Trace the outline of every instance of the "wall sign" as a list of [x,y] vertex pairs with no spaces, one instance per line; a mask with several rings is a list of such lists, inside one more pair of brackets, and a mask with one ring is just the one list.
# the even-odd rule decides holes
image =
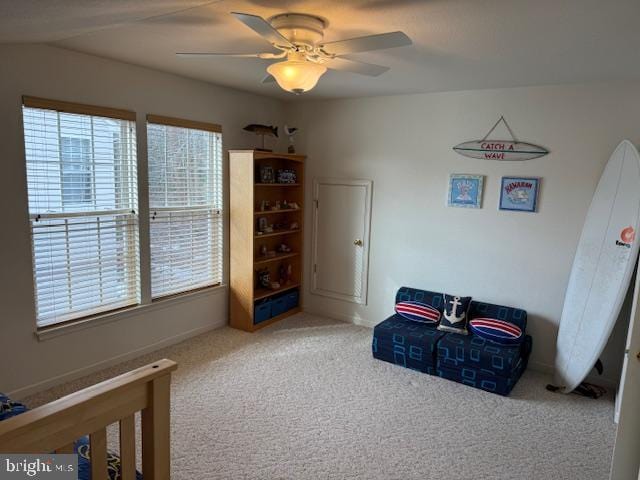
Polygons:
[[[542,157],[550,152],[544,148],[533,144],[518,141],[503,116],[500,118],[488,132],[483,139],[465,142],[453,147],[456,152],[464,156],[472,158],[491,160],[510,161],[527,160]],[[489,140],[488,137],[495,129],[500,122],[503,122],[512,137],[512,140]]]
[[447,205],[453,207],[476,208],[481,208],[482,193],[483,191],[484,176],[478,175],[451,174],[449,182]]
[[535,212],[537,207],[537,200],[540,180],[539,178],[519,177],[503,177],[501,183],[501,190],[499,208],[501,210],[505,210],[531,212]]

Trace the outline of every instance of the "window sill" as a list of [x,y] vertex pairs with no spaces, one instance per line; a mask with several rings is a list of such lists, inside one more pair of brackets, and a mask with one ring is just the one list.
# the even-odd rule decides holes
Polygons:
[[59,336],[125,319],[129,317],[161,309],[170,307],[177,304],[189,301],[195,298],[209,296],[218,296],[227,292],[227,286],[223,284],[194,291],[190,291],[164,298],[157,299],[148,304],[142,304],[114,311],[104,313],[89,317],[79,319],[63,324],[37,329],[35,335],[39,341],[45,341]]

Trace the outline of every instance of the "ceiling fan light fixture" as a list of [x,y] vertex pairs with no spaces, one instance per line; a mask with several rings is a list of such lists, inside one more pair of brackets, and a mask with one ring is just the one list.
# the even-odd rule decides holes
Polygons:
[[327,66],[304,59],[304,56],[300,56],[291,54],[286,61],[274,63],[267,68],[267,72],[273,76],[280,87],[285,90],[296,94],[300,94],[308,91],[314,88],[323,74],[327,71]]

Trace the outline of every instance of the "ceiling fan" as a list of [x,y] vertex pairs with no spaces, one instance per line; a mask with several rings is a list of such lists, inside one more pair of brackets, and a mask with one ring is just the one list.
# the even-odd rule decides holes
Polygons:
[[375,77],[387,71],[389,67],[360,62],[342,57],[348,54],[398,47],[412,44],[411,39],[401,31],[366,36],[330,42],[323,42],[324,32],[328,22],[313,15],[288,13],[274,16],[268,21],[259,16],[243,13],[233,12],[232,15],[264,38],[276,49],[281,52],[246,54],[197,52],[181,52],[176,55],[183,57],[235,57],[283,60],[272,64],[267,68],[268,75],[261,82],[267,83],[275,80],[284,90],[297,94],[303,93],[314,88],[321,76],[326,72],[327,68],[352,72]]

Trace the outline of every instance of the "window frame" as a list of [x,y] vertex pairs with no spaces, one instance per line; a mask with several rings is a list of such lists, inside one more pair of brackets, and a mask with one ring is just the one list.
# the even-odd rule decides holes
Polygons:
[[[150,216],[148,191],[149,181],[148,151],[146,145],[148,131],[147,124],[152,123],[211,131],[222,135],[222,128],[219,124],[187,120],[171,117],[150,114],[146,116],[146,122],[137,122],[137,112],[131,110],[91,105],[24,95],[22,99],[22,106],[26,107],[125,120],[133,122],[136,136],[135,144],[137,155],[137,232],[138,303],[96,312],[87,312],[87,315],[42,326],[38,325],[36,304],[37,300],[36,294],[35,275],[33,285],[34,313],[33,322],[35,335],[39,341],[43,341],[80,330],[122,320],[137,315],[204,296],[213,298],[226,292],[226,258],[227,236],[226,214],[224,209],[226,190],[226,171],[224,143],[220,137],[221,153],[220,207],[216,213],[220,218],[221,231],[220,236],[221,245],[220,254],[220,283],[163,296],[152,299],[151,288]],[[34,272],[34,258],[32,253],[31,262],[32,275]],[[27,210],[27,218],[31,224],[31,215]],[[23,155],[26,167],[26,149]],[[22,131],[23,141],[26,134]],[[22,120],[21,127],[25,127]]]
[[[141,301],[140,282],[140,234],[138,190],[138,138],[135,112],[125,110],[94,106],[70,102],[45,99],[37,97],[22,96],[22,117],[23,139],[25,143],[24,158],[27,175],[27,188],[28,218],[30,227],[31,255],[34,301],[34,322],[37,332],[78,322],[93,317],[110,314],[140,305]],[[60,128],[56,138],[60,160],[59,178],[60,204],[60,211],[44,212],[32,209],[31,199],[38,196],[38,189],[30,190],[29,169],[30,160],[26,144],[29,139],[27,135],[25,109],[34,109],[57,113],[57,124],[60,125],[60,114],[84,115],[91,119],[91,129],[93,133],[93,122],[100,118],[116,120],[129,123],[130,133],[127,133],[130,150],[127,157],[131,163],[132,170],[126,173],[135,185],[135,197],[129,197],[130,192],[126,192],[128,203],[125,209],[116,204],[111,208],[99,206],[96,202],[94,160],[90,153],[91,162],[87,171],[91,179],[91,201],[81,203],[69,202],[64,199],[64,167],[62,159],[63,138],[82,138],[60,134]],[[96,248],[102,248],[100,231],[102,227],[100,218],[107,218],[109,223],[113,221],[112,234],[116,236],[126,234],[127,238],[118,248],[124,248],[129,254],[123,262],[127,269],[123,274],[129,282],[123,291],[128,292],[128,297],[118,302],[98,303],[94,305],[89,302],[87,306],[66,312],[56,313],[51,318],[39,316],[39,295],[49,295],[38,291],[36,251],[36,235],[41,235],[36,231],[43,227],[36,224],[40,222],[57,222],[65,228],[84,218],[90,219],[96,216],[95,236]],[[95,139],[90,137],[90,151],[93,152]],[[67,275],[73,276],[73,271],[68,263]],[[104,285],[99,269],[98,277],[100,286]],[[118,194],[118,189],[114,189],[114,199]],[[73,245],[67,244],[67,252]],[[76,258],[73,262],[83,261]],[[127,123],[121,123],[121,128]],[[122,222],[122,227],[117,226]]]
[[[147,114],[145,129],[147,144],[146,166],[147,198],[149,213],[146,218],[151,223],[155,217],[155,213],[164,214],[183,212],[201,213],[205,211],[210,212],[211,230],[211,238],[215,241],[214,222],[219,222],[220,252],[216,252],[220,269],[218,282],[199,284],[154,295],[152,281],[151,225],[148,230],[149,254],[149,294],[152,302],[157,302],[185,295],[189,295],[205,290],[222,286],[224,282],[224,261],[225,237],[224,204],[224,151],[221,125],[211,123],[153,114]],[[150,198],[151,184],[149,175],[151,170],[150,166],[149,145],[149,124],[209,132],[220,135],[220,173],[219,192],[220,202],[219,206],[196,206],[152,207]],[[217,195],[214,189],[213,196]]]

